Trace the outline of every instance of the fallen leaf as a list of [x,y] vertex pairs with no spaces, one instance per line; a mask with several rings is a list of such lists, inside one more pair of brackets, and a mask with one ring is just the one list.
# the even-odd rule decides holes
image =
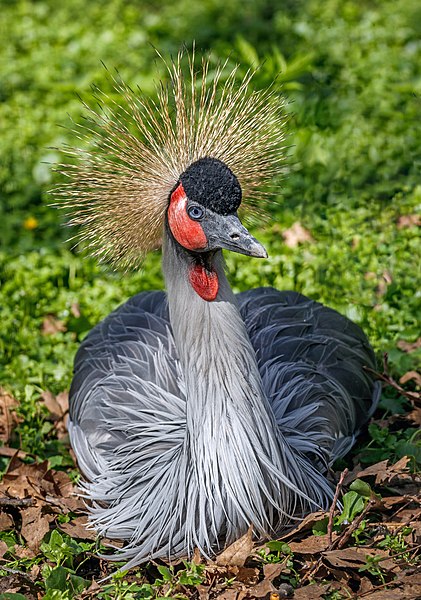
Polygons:
[[229,589],[223,591],[222,593],[217,596],[217,600],[238,600],[238,596],[240,591],[238,588],[227,588]]
[[249,526],[248,532],[225,549],[222,553],[217,556],[216,564],[222,566],[230,565],[235,566],[244,566],[246,560],[250,555],[253,549],[253,527]]
[[53,519],[53,516],[48,514],[42,514],[42,508],[39,506],[35,506],[21,511],[22,521],[21,533],[26,541],[28,546],[35,554],[38,553],[40,544],[43,538],[50,529],[50,524]]
[[44,335],[52,335],[61,332],[68,331],[63,321],[59,320],[58,318],[51,314],[44,316],[41,328],[41,333]]
[[35,493],[39,493],[40,486],[40,482],[48,470],[48,460],[41,463],[23,464],[15,455],[10,462],[6,473],[3,478],[1,486],[10,496],[15,497],[24,498]]
[[14,524],[12,517],[7,513],[2,511],[0,513],[0,531],[6,531],[13,528]]
[[248,598],[265,598],[270,597],[271,594],[277,592],[277,590],[271,581],[264,579],[264,580],[255,585],[247,590],[248,594],[247,595]]
[[43,402],[50,414],[50,418],[54,422],[54,426],[57,437],[61,439],[67,435],[66,421],[69,407],[68,400],[68,392],[62,392],[56,396],[48,390],[46,390],[41,393],[41,398]]
[[385,508],[390,508],[396,505],[403,504],[405,504],[411,501],[417,502],[417,498],[416,497],[406,496],[394,496],[390,497],[383,497],[382,499],[382,503]]
[[392,571],[396,569],[396,565],[392,559],[390,559],[388,553],[385,551],[378,549],[364,548],[357,547],[353,548],[346,548],[338,550],[327,551],[322,553],[323,558],[336,568],[343,569],[356,569],[360,568],[367,563],[367,557],[378,557],[382,559],[381,562],[382,569],[389,571]]
[[13,428],[19,421],[15,411],[18,405],[17,400],[3,388],[0,386],[0,441],[5,444],[9,441]]
[[308,514],[304,519],[300,521],[298,525],[283,535],[278,539],[285,541],[292,538],[296,538],[298,533],[303,532],[308,530],[312,530],[314,524],[323,520],[328,517],[329,513],[324,511],[318,511]]
[[384,270],[378,283],[378,285],[376,290],[376,294],[379,296],[384,296],[387,291],[388,287],[392,282],[392,277],[389,271],[385,270]]
[[268,563],[263,566],[263,570],[264,578],[270,580],[268,581],[272,581],[280,575],[284,569],[284,565],[281,563]]
[[97,536],[95,532],[91,529],[87,529],[88,521],[86,516],[80,516],[67,523],[63,523],[59,524],[59,528],[73,538],[85,540],[96,540]]
[[1,540],[0,541],[0,558],[2,558],[7,551],[8,553],[8,546],[5,541]]
[[[294,596],[294,600],[319,600],[325,598],[328,593],[338,589],[333,583],[328,583],[324,584],[318,583],[314,583],[295,590]],[[345,588],[341,585],[342,592]]]
[[258,582],[259,576],[259,569],[255,568],[232,566],[234,567],[229,567],[228,574],[229,578],[235,577],[236,580],[242,583],[249,585],[254,585]]
[[308,242],[315,242],[310,232],[303,227],[299,222],[295,222],[291,227],[287,229],[282,232],[282,236],[284,240],[285,245],[291,248],[295,248],[297,246],[301,243]]
[[6,457],[10,457],[11,458],[15,456],[18,458],[25,458],[27,455],[27,453],[21,450],[20,450],[6,446],[1,446],[0,449],[0,456]]
[[416,384],[416,385],[421,387],[421,374],[416,371],[412,370],[405,373],[399,380],[400,384],[405,384],[409,381],[413,380]]
[[292,552],[294,553],[303,555],[308,554],[316,554],[327,549],[329,545],[329,540],[327,535],[317,536],[314,535],[298,542],[289,542],[289,546]]
[[399,475],[407,475],[409,471],[407,465],[410,459],[405,456],[394,464],[389,466],[388,464],[388,460],[384,460],[368,467],[358,473],[356,477],[361,478],[369,476],[375,476],[375,483],[378,484],[392,481],[392,479]]
[[81,314],[80,307],[78,303],[77,302],[73,302],[70,309],[70,313],[76,318],[80,318]]
[[58,420],[62,418],[68,410],[68,393],[62,393],[56,396],[47,390],[41,393],[41,398],[44,404],[54,420]]
[[402,215],[398,218],[397,225],[398,229],[407,228],[418,226],[421,226],[421,216],[417,214],[412,214],[408,215]]
[[35,553],[28,547],[17,544],[14,549],[14,553],[18,558],[23,559],[31,559],[35,557]]
[[421,337],[420,337],[414,342],[408,342],[404,340],[401,340],[397,342],[397,347],[403,351],[409,353],[414,351],[420,348],[421,346]]

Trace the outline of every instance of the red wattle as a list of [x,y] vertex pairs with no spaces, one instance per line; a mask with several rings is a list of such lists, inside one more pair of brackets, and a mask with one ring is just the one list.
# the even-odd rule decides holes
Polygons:
[[189,250],[198,251],[206,248],[208,242],[206,236],[200,223],[191,219],[188,215],[186,210],[187,202],[187,197],[181,182],[171,195],[170,204],[167,213],[169,226],[174,237],[180,245]]
[[215,270],[209,271],[202,265],[198,264],[190,268],[189,273],[189,279],[193,288],[200,297],[206,301],[212,301],[216,299],[219,288],[219,283],[218,276]]

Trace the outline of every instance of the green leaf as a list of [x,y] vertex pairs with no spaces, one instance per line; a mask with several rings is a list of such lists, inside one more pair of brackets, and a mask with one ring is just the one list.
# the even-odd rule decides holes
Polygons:
[[172,581],[173,578],[173,574],[169,568],[162,565],[158,565],[158,567],[157,567],[160,574],[161,574],[164,581],[164,582],[168,582]]
[[273,552],[279,552],[285,554],[292,554],[292,552],[288,544],[284,542],[273,540],[275,541],[270,541],[266,543],[266,546]]
[[358,494],[363,497],[369,499],[373,493],[372,489],[368,483],[360,479],[357,479],[351,483],[350,488],[350,489]]
[[327,533],[328,525],[328,517],[326,517],[326,518],[319,521],[318,521],[313,525],[312,530],[313,535],[316,535],[321,536],[326,534]]
[[90,582],[75,574],[68,569],[62,566],[58,566],[52,570],[45,581],[46,590],[57,590],[70,593],[72,596],[81,592],[90,585]]
[[343,510],[341,514],[335,520],[336,524],[347,524],[352,522],[356,516],[362,512],[365,506],[365,500],[361,495],[354,491],[349,491],[344,495],[342,500],[343,506]]

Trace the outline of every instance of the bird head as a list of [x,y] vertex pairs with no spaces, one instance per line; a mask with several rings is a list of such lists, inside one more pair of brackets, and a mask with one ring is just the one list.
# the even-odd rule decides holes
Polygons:
[[163,225],[167,226],[178,243],[190,251],[203,252],[224,248],[251,256],[266,257],[266,251],[248,232],[239,220],[237,213],[241,200],[246,212],[261,213],[262,201],[268,194],[267,190],[284,166],[285,118],[282,98],[272,89],[253,91],[249,88],[255,71],[249,70],[242,78],[238,78],[238,66],[227,73],[227,63],[214,66],[204,57],[199,67],[193,51],[185,65],[186,53],[180,53],[176,60],[167,65],[168,80],[157,87],[157,100],[149,100],[139,90],[134,91],[120,79],[111,75],[115,92],[111,99],[97,89],[94,93],[96,109],[84,103],[88,113],[82,123],[74,125],[74,134],[83,141],[83,148],[66,147],[63,151],[71,160],[58,166],[58,170],[68,179],[55,190],[59,205],[69,209],[69,224],[79,226],[78,236],[94,255],[126,267],[134,266],[148,251],[158,247],[162,238]]
[[219,249],[225,249],[251,256],[265,258],[267,254],[264,248],[248,231],[242,224],[237,214],[241,201],[242,193],[239,181],[226,164],[216,158],[206,157],[196,161],[183,172],[170,196],[169,205],[167,211],[167,220],[170,231],[178,243],[188,250],[195,252],[207,252]]

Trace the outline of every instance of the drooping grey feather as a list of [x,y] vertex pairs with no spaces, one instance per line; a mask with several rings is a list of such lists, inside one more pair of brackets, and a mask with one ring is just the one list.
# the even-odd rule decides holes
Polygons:
[[91,522],[100,535],[128,540],[116,558],[128,561],[127,567],[158,557],[168,559],[192,554],[195,546],[209,556],[241,536],[252,523],[257,536],[274,536],[286,524],[317,507],[329,505],[333,492],[324,475],[327,465],[350,449],[356,434],[376,405],[379,390],[362,366],[374,367],[374,355],[362,331],[345,317],[297,293],[260,288],[234,296],[225,277],[221,252],[214,258],[220,284],[217,301],[205,303],[189,285],[183,250],[167,237],[164,259],[167,292],[139,293],[107,317],[85,338],[75,360],[75,374],[70,395],[70,438],[86,480],[82,488],[91,502]]

